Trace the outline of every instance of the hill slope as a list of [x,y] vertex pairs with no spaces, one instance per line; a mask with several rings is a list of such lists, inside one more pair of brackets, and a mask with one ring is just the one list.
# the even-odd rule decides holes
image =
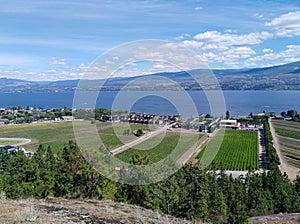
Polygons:
[[[202,77],[213,72],[219,81],[220,85],[223,90],[300,90],[300,61],[287,64],[276,66],[262,68],[242,69],[223,69],[208,70],[202,69],[185,72],[186,71],[174,72],[166,72],[132,77],[114,78],[105,81],[103,90],[118,90],[125,86],[130,82],[135,81],[135,84],[131,86],[131,89],[138,90],[142,89],[145,90],[153,90],[174,88],[173,84],[165,80],[169,79],[178,83],[179,85],[188,90],[194,90],[201,89],[199,85],[194,81],[188,73],[191,72]],[[0,92],[33,91],[74,91],[78,84],[79,80],[66,80],[51,82],[37,82],[14,79],[0,78]],[[103,84],[104,80],[85,80],[85,85],[88,90],[93,90],[98,89],[98,86]],[[158,77],[165,77],[167,79],[162,79]]]
[[[59,224],[80,223],[123,224],[131,223],[152,224],[162,224],[166,223],[173,224],[186,224],[191,223],[185,220],[162,214],[136,206],[109,201],[85,200],[71,200],[55,198],[56,199],[38,199],[14,200],[0,200],[1,204],[0,211],[0,224],[21,223],[42,223],[46,224],[55,223]],[[278,214],[267,216],[253,217],[249,219],[249,223],[254,224],[264,224],[262,223],[277,224],[285,223],[294,224],[299,223],[300,219],[300,213],[294,213],[292,214]]]
[[57,199],[48,199],[42,200],[31,199],[15,201],[11,200],[1,200],[0,215],[0,223],[4,224],[7,223],[52,223],[62,224],[71,223],[101,223],[105,224],[112,223],[117,224],[126,223],[147,223],[151,224],[162,223],[190,223],[190,222],[170,216],[159,214],[153,211],[131,205],[117,203],[110,201],[84,200],[73,200],[61,199],[55,198]]

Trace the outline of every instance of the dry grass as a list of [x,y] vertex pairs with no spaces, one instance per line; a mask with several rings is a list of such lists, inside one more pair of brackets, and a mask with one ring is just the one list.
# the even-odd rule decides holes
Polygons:
[[[10,125],[0,126],[0,138],[25,138],[32,139],[30,143],[23,146],[28,150],[33,151],[37,150],[40,144],[52,146],[51,147],[54,153],[62,149],[68,141],[75,140],[72,122],[52,122],[47,123],[43,123],[24,124],[16,125]],[[106,147],[110,150],[119,146],[136,138],[135,136],[124,136],[123,131],[129,128],[123,123],[114,123],[114,128],[110,122],[104,123],[97,122],[96,125],[99,135]],[[152,129],[153,131],[156,127],[150,127],[147,125],[141,125],[131,124],[130,127],[131,131],[141,128],[144,130]],[[84,123],[83,128],[89,127],[90,121],[78,121]],[[0,143],[0,145],[5,143]],[[8,144],[7,142],[4,144]]]
[[249,223],[252,224],[299,224],[300,222],[300,213],[296,213],[292,214],[278,214],[267,216],[253,217],[249,219]]
[[26,200],[18,200],[20,201],[5,200],[1,201],[0,214],[0,224],[11,223],[41,223],[45,224],[52,223],[111,223],[154,223],[152,224],[161,223],[189,223],[188,221],[172,217],[139,207],[110,201],[84,200],[49,199],[43,200],[30,199]]

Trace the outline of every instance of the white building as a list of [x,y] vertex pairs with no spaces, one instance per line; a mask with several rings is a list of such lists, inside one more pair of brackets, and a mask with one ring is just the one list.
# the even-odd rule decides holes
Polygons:
[[75,120],[73,116],[62,116],[62,119],[65,121],[71,121]]
[[238,129],[240,125],[241,124],[236,121],[238,120],[221,120],[220,123],[220,128],[236,129]]

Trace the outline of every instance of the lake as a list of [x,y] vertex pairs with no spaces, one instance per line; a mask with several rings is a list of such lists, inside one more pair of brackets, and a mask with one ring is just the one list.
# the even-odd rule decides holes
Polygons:
[[[96,107],[101,107],[117,109],[125,109],[130,111],[160,114],[175,114],[179,113],[183,116],[194,116],[190,100],[192,100],[194,104],[198,114],[205,113],[213,113],[214,109],[209,106],[216,107],[220,104],[216,98],[221,98],[212,94],[210,101],[216,100],[213,105],[210,105],[203,91],[174,92],[170,91],[161,92],[133,91],[129,92],[101,92],[96,102]],[[300,112],[300,91],[223,91],[225,101],[226,109],[230,111],[230,116],[247,115],[251,112],[253,113],[270,112],[272,111],[278,113],[291,109],[295,109]],[[31,93],[27,92],[20,92],[16,93],[0,93],[0,107],[23,106],[27,106],[47,108],[61,108],[66,107],[71,108],[73,104],[74,92],[35,92]],[[87,103],[79,106],[85,108],[89,106],[90,93],[85,93]]]

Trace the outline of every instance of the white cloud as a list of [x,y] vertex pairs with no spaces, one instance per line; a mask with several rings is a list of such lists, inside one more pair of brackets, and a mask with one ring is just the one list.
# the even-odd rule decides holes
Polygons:
[[232,48],[226,51],[216,54],[214,58],[210,58],[213,60],[219,62],[217,63],[222,63],[225,65],[233,67],[238,67],[239,64],[241,64],[241,60],[249,58],[257,53],[252,49],[249,47],[235,47],[237,48]]
[[87,66],[86,65],[82,63],[83,64],[80,64],[78,68],[81,70],[85,70],[89,67]]
[[272,53],[273,51],[273,50],[269,48],[265,48],[261,51],[264,53]]
[[285,58],[284,61],[286,63],[288,63],[300,61],[300,55],[297,59],[296,57],[290,58]]
[[49,74],[57,74],[57,70],[53,69],[51,69],[46,72]]
[[296,11],[294,12],[290,12],[286,14],[284,14],[276,18],[275,18],[270,22],[266,22],[265,25],[274,29],[276,34],[277,35],[281,37],[286,37],[299,36],[300,34],[300,11]]
[[229,58],[236,59],[243,58],[247,58],[251,56],[256,54],[256,52],[250,48],[248,47],[239,47],[237,48],[233,48],[225,52],[224,51],[224,56],[225,56]]
[[194,40],[186,40],[182,42],[182,44],[184,47],[191,48],[196,48],[196,49],[201,47],[202,45],[203,47],[203,42],[196,41]]
[[256,56],[251,58],[247,59],[244,64],[247,66],[257,66],[262,67],[260,66],[275,65],[298,61],[300,61],[300,45],[288,45],[285,50],[284,50],[280,52],[274,52],[270,49],[266,50],[263,55]]
[[265,17],[263,16],[265,15],[257,13],[253,15],[253,17],[261,19]]
[[[206,32],[197,34],[194,37],[195,40],[204,44],[203,46],[212,46],[216,49],[222,49],[220,50],[226,49],[233,46],[244,46],[255,45],[259,44],[273,36],[271,33],[266,32],[243,34],[222,33],[218,31],[208,31]],[[210,48],[206,47],[206,50]]]
[[204,8],[200,6],[193,8],[197,11],[202,10]]
[[114,64],[114,62],[106,59],[105,62],[105,64]]
[[227,29],[223,32],[228,33],[237,33],[237,30],[233,29]]
[[60,59],[53,57],[52,56],[50,63],[52,65],[56,65],[67,66],[67,64],[65,60],[66,59]]
[[[87,68],[88,67],[84,64],[79,64],[81,65],[71,67],[70,65],[66,66],[66,61],[63,59],[58,59],[54,57],[52,57],[50,63],[50,68],[45,68],[44,70],[38,71],[28,71],[13,69],[9,69],[12,67],[10,66],[1,66],[0,68],[0,72],[1,76],[9,78],[14,78],[32,81],[40,80],[47,81],[65,80],[70,79],[78,79],[82,77],[84,72]],[[15,67],[17,66],[12,66]]]
[[258,32],[246,34],[241,34],[233,33],[237,31],[227,30],[225,34],[218,31],[209,31],[201,33],[195,35],[193,40],[188,40],[182,41],[182,45],[186,47],[194,49],[200,56],[203,61],[210,63],[218,63],[224,66],[234,67],[238,67],[242,66],[244,61],[256,55],[256,52],[250,46],[257,45],[274,36],[270,33],[266,32]]
[[203,47],[200,49],[205,50],[216,50],[220,51],[227,50],[228,48],[228,46],[224,45],[224,47],[221,43],[221,45],[216,43],[209,44],[205,44],[205,46],[202,42]]
[[192,35],[188,34],[184,33],[186,34],[181,34],[180,36],[176,37],[175,36],[175,40],[182,40],[190,37]]
[[153,69],[165,69],[166,66],[163,64],[155,64],[153,67]]

